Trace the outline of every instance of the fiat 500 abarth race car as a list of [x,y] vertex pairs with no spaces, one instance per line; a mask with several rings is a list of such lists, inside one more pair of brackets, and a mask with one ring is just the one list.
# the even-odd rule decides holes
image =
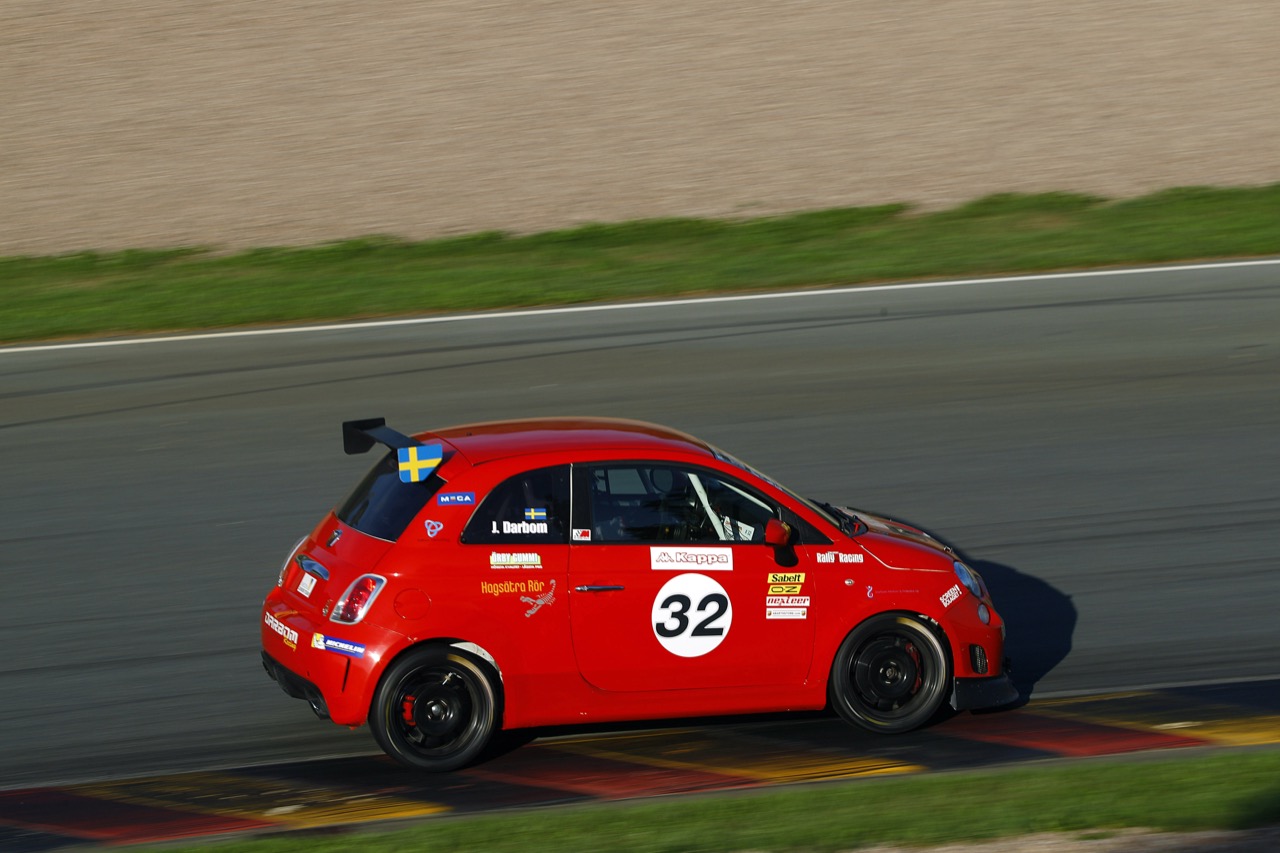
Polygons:
[[674,430],[639,422],[596,419],[525,420],[461,426],[408,437],[373,419],[343,424],[346,453],[390,448],[346,499],[292,550],[265,602],[261,619],[264,667],[288,694],[306,700],[318,716],[352,727],[368,721],[379,746],[405,765],[439,772],[474,762],[498,731],[568,724],[831,708],[845,720],[876,732],[903,732],[926,724],[947,701],[957,710],[1004,705],[1017,699],[1004,659],[1004,628],[981,578],[945,547],[918,529],[864,513],[803,499],[713,446]]

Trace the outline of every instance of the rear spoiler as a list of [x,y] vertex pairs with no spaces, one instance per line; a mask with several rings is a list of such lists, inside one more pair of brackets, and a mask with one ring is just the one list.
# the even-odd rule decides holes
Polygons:
[[375,444],[380,443],[394,450],[422,445],[419,441],[385,426],[385,418],[374,418],[343,422],[343,451],[348,455],[362,454],[370,450]]

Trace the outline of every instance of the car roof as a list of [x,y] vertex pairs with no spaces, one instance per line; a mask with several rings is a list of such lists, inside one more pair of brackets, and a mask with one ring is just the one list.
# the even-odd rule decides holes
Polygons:
[[473,466],[506,457],[561,452],[606,451],[621,458],[659,456],[669,453],[712,455],[710,447],[699,439],[671,428],[635,420],[587,417],[570,418],[537,418],[488,422],[456,426],[419,434],[414,437],[424,441],[439,439],[451,443]]

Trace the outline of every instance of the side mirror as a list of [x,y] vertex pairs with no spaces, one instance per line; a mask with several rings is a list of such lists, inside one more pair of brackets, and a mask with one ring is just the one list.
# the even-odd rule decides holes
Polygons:
[[785,547],[791,544],[793,537],[793,528],[787,523],[775,518],[770,518],[766,524],[764,535],[765,544],[775,547]]

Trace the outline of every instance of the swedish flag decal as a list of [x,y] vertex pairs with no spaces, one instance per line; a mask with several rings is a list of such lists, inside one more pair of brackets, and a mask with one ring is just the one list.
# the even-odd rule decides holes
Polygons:
[[443,449],[439,443],[429,445],[417,445],[397,450],[399,477],[402,482],[411,483],[424,481],[430,475],[441,462]]
[[526,521],[545,521],[547,517],[547,513],[545,508],[525,508],[524,513],[524,517]]

